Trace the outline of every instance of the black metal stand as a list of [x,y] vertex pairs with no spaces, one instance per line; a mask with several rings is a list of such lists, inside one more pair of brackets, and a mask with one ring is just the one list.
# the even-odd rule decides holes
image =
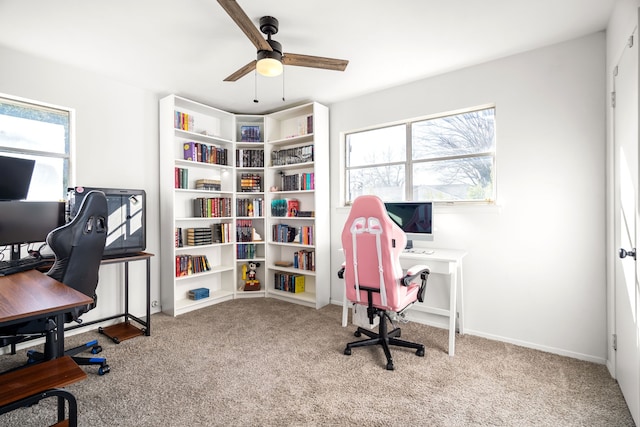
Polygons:
[[[132,338],[141,335],[150,336],[151,330],[150,324],[151,316],[150,275],[150,260],[153,254],[142,252],[115,257],[105,258],[101,262],[104,265],[120,263],[124,263],[124,294],[125,298],[124,303],[124,312],[103,318],[73,326],[66,329],[66,331],[118,318],[123,318],[123,322],[106,327],[99,327],[98,332],[104,335],[117,344],[124,340]],[[129,262],[146,260],[146,321],[133,315],[129,311]],[[132,319],[143,328],[139,328],[131,324]]]

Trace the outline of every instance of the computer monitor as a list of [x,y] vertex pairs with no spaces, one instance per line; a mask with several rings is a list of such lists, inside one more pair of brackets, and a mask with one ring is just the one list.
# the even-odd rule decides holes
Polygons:
[[434,241],[433,228],[433,203],[429,201],[421,202],[385,202],[385,207],[389,216],[405,233],[407,237],[407,248],[412,248],[413,240]]
[[20,259],[20,244],[45,242],[49,232],[56,228],[65,224],[65,203],[48,201],[0,201],[0,246],[11,246],[11,260]]
[[92,190],[102,191],[106,196],[108,208],[108,218],[107,222],[108,234],[104,252],[104,256],[116,256],[145,251],[146,245],[146,192],[141,189],[128,189],[108,188],[86,187],[79,186],[68,189],[67,200],[67,219],[71,220],[76,214],[85,195]]
[[35,160],[14,157],[0,156],[0,201],[13,200],[22,200],[26,199],[28,194],[31,180],[35,164]]

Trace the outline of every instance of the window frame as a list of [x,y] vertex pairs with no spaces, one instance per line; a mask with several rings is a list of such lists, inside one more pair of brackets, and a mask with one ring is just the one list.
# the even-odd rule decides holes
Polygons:
[[11,95],[0,93],[0,103],[14,105],[23,108],[32,108],[36,111],[43,111],[50,110],[54,112],[66,114],[68,119],[64,154],[58,151],[50,151],[46,150],[21,147],[15,147],[4,145],[3,141],[0,137],[0,155],[22,155],[54,159],[61,159],[66,162],[66,167],[63,166],[63,179],[61,191],[61,196],[64,197],[67,189],[74,182],[75,174],[74,162],[75,160],[75,109]]
[[[488,199],[442,200],[432,200],[434,204],[449,205],[497,205],[497,137],[493,151],[483,151],[471,154],[457,154],[425,159],[414,159],[412,153],[413,142],[412,127],[414,123],[437,119],[479,111],[493,109],[494,121],[494,139],[497,132],[495,123],[496,109],[496,104],[486,104],[477,106],[392,122],[380,124],[354,130],[346,131],[341,133],[343,147],[342,152],[343,166],[341,172],[343,199],[344,206],[350,206],[354,200],[349,200],[350,189],[348,175],[350,170],[354,170],[374,167],[398,165],[405,166],[404,201],[421,201],[413,198],[413,168],[415,164],[428,163],[450,160],[490,157],[492,161],[492,171],[493,175],[492,182],[492,198]],[[387,128],[404,124],[405,130],[405,160],[382,163],[370,164],[363,167],[362,165],[349,167],[348,137],[352,134]]]

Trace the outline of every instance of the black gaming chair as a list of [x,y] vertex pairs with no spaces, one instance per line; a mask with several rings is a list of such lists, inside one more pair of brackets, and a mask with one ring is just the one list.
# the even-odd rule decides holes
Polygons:
[[[47,242],[55,256],[54,264],[46,274],[55,279],[93,298],[93,303],[89,305],[78,307],[72,312],[66,315],[65,324],[73,321],[81,323],[80,316],[96,306],[97,298],[95,291],[98,283],[98,273],[106,242],[108,210],[106,197],[102,191],[90,191],[84,198],[76,216],[68,223],[51,231],[47,238]],[[105,358],[92,357],[88,358],[74,356],[90,348],[94,355],[102,350],[96,339],[76,348],[65,350],[65,355],[70,355],[80,365],[100,365],[98,372],[102,376],[110,371]],[[44,354],[29,350],[28,355],[31,362],[43,359]]]

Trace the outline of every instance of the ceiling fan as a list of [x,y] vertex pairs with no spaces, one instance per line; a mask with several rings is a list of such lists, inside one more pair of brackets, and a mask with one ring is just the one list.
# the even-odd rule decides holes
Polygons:
[[[348,60],[289,53],[284,53],[280,43],[270,38],[278,32],[278,20],[270,16],[265,16],[260,19],[260,31],[254,25],[250,19],[235,0],[218,0],[218,2],[246,35],[257,49],[257,59],[250,62],[224,79],[224,81],[236,81],[255,69],[259,73],[266,76],[276,76],[282,73],[283,65],[301,66],[340,71],[344,71],[348,63]],[[266,41],[260,32],[267,35]]]

